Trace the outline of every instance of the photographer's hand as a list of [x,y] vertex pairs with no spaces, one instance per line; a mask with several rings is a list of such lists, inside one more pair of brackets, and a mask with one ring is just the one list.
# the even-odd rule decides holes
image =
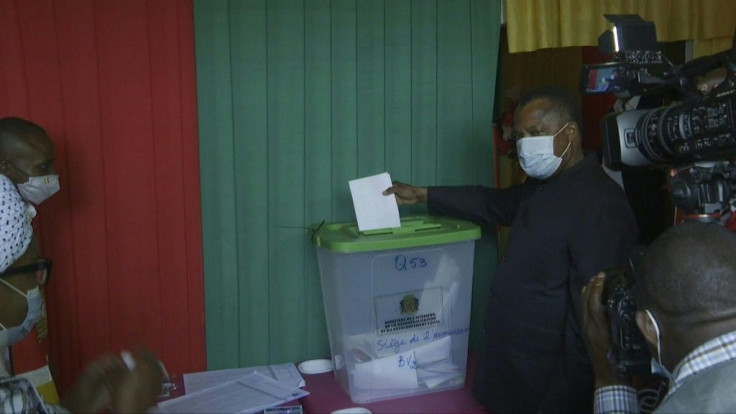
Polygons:
[[610,323],[605,307],[602,303],[601,298],[604,286],[605,277],[604,273],[599,273],[584,287],[581,294],[582,324],[582,335],[591,360],[595,376],[595,389],[613,385],[628,385],[628,380],[617,377],[608,359],[608,354],[612,346],[610,331]]

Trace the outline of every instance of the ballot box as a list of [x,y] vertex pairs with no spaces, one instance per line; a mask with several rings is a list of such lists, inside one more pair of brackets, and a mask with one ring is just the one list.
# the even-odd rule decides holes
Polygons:
[[464,385],[468,347],[474,250],[475,240],[481,237],[479,227],[469,222],[442,217],[419,216],[402,218],[400,228],[360,232],[356,223],[323,224],[313,236],[317,251],[326,319],[335,377],[355,403],[365,403],[460,388]]

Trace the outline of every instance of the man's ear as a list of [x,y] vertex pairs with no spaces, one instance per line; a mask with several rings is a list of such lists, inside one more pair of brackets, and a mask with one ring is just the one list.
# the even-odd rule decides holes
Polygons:
[[579,135],[579,127],[577,123],[575,122],[571,122],[564,130],[564,132],[569,141],[573,141],[577,135],[578,137]]
[[656,348],[657,344],[657,331],[652,321],[644,311],[637,311],[635,315],[636,322],[639,329],[649,344]]

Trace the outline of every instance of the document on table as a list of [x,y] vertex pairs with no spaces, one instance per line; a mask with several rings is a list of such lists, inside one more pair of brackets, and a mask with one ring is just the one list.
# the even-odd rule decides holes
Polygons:
[[183,377],[184,387],[187,394],[201,390],[237,379],[241,378],[253,372],[257,372],[273,379],[278,382],[296,387],[305,387],[305,381],[293,363],[285,363],[285,364],[218,370],[184,374]]
[[159,410],[164,413],[257,413],[267,408],[276,406],[309,395],[307,391],[278,382],[273,379],[258,372],[253,372],[238,379],[191,393],[187,392],[184,396],[158,403]]
[[349,181],[349,185],[356,215],[359,230],[363,231],[387,228],[396,228],[401,227],[400,217],[396,200],[394,195],[384,196],[382,192],[393,185],[389,174],[385,172],[384,173]]

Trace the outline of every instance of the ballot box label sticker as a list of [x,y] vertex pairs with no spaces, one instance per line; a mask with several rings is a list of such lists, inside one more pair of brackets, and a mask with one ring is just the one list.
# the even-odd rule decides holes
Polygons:
[[386,335],[438,326],[442,324],[443,308],[443,302],[442,287],[414,291],[374,297],[377,328],[378,335]]

